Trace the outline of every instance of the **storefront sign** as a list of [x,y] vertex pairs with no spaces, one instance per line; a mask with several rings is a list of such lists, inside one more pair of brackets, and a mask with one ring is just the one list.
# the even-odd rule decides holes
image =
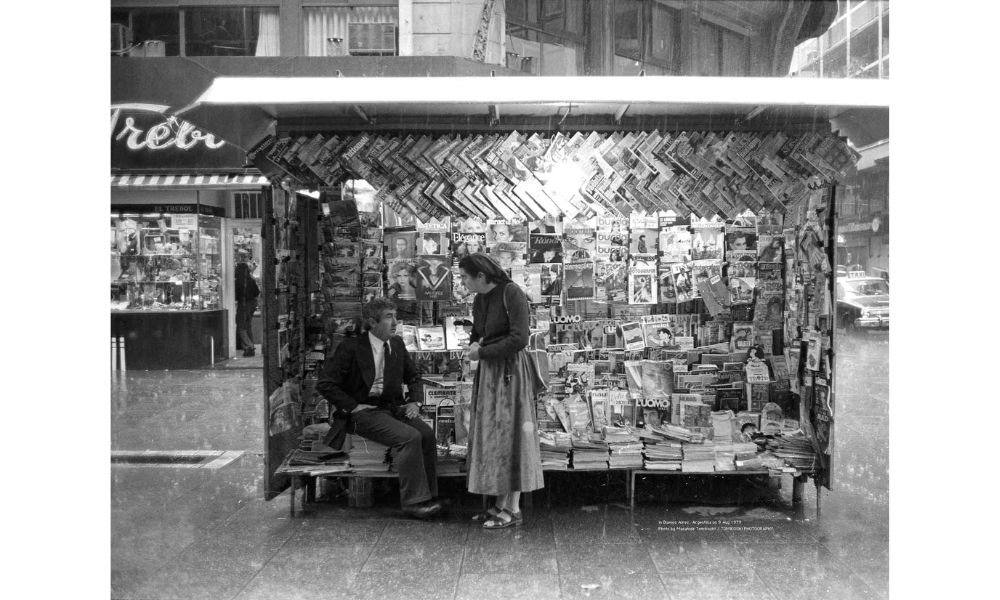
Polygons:
[[218,207],[201,204],[111,204],[111,212],[147,214],[145,213],[180,214],[215,216],[225,217],[225,209],[222,207]]
[[842,234],[857,234],[868,233],[883,234],[887,232],[888,226],[888,219],[882,215],[876,215],[862,220],[845,222],[838,224],[838,231]]
[[245,156],[242,151],[189,122],[169,114],[167,105],[148,103],[112,104],[110,114],[110,127],[112,150],[112,168],[138,170],[241,168],[245,165]]

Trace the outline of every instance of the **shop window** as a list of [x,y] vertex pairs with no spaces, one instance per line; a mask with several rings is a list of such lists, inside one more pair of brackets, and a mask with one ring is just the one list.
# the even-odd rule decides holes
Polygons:
[[305,34],[305,56],[390,55],[398,55],[398,6],[330,6],[325,7],[303,7]]
[[184,8],[185,56],[277,56],[279,52],[278,8],[256,7],[230,7],[196,7]]
[[233,196],[234,211],[233,209],[234,218],[241,219],[257,219],[261,218],[260,207],[262,194],[259,192],[235,192]]
[[642,60],[641,48],[640,44],[642,28],[641,20],[642,12],[642,3],[638,0],[616,0],[614,16],[614,46],[616,55],[637,60]]
[[176,8],[136,8],[134,9],[116,9],[111,11],[111,23],[123,27],[124,47],[116,42],[113,35],[112,50],[135,49],[127,55],[143,57],[144,53],[137,50],[144,47],[142,42],[159,42],[155,45],[158,56],[177,56],[181,54],[180,39],[180,11]]
[[657,3],[653,3],[652,8],[651,30],[649,38],[650,57],[661,64],[672,65],[676,55],[676,48],[679,41],[678,29],[679,25],[679,19],[675,11]]

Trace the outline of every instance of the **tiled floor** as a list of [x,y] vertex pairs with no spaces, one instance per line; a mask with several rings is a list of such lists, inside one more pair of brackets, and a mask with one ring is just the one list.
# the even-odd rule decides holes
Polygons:
[[[112,552],[111,597],[134,600],[337,598],[478,599],[501,598],[727,598],[780,600],[786,598],[887,598],[888,586],[888,341],[868,338],[840,343],[834,491],[823,490],[821,513],[816,512],[815,489],[809,484],[803,505],[791,507],[789,480],[778,490],[692,483],[670,487],[671,503],[663,505],[660,481],[640,483],[639,503],[633,512],[625,506],[623,481],[592,475],[577,480],[560,473],[546,480],[555,497],[548,509],[541,493],[525,511],[526,524],[518,529],[485,532],[467,519],[479,506],[475,497],[463,496],[451,514],[429,524],[400,517],[389,489],[373,509],[348,509],[343,499],[317,504],[300,517],[289,518],[287,492],[270,503],[262,500],[262,384],[259,370],[223,368],[202,371],[134,372],[112,377],[112,450],[239,450],[245,454],[219,471],[112,466]],[[678,529],[677,521],[693,522],[686,532]],[[723,530],[737,521],[744,531]]]

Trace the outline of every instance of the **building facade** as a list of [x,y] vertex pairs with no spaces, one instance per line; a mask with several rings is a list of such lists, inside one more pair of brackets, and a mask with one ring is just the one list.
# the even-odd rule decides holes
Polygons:
[[[889,0],[842,0],[837,3],[837,14],[828,30],[816,38],[805,41],[795,48],[788,75],[795,77],[849,78],[868,78],[889,79],[889,29],[890,19]],[[837,260],[845,266],[859,265],[871,275],[882,275],[889,270],[889,138],[885,137],[856,147],[862,156],[857,167],[857,174],[842,186],[839,201],[839,214],[842,218],[838,239]]]

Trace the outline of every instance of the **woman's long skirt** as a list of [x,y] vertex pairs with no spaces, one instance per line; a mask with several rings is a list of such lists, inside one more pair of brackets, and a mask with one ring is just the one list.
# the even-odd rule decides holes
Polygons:
[[510,362],[509,382],[505,376],[505,359],[480,360],[478,370],[474,381],[470,417],[469,445],[467,454],[468,488],[472,494],[499,495],[517,491],[526,492],[542,488],[544,484],[535,411],[535,397],[544,387],[527,352],[521,350]]

